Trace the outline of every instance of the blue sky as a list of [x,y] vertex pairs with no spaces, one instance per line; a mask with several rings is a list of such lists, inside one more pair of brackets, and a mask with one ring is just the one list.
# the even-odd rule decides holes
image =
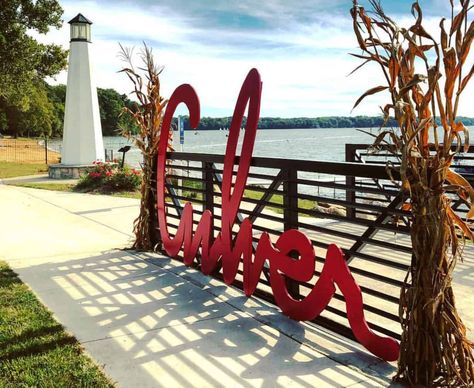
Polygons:
[[[153,49],[157,62],[166,68],[162,74],[163,94],[168,97],[179,84],[191,83],[200,95],[203,116],[231,116],[242,81],[249,69],[255,67],[260,71],[263,81],[262,116],[294,117],[299,116],[309,117],[335,115],[349,115],[356,98],[370,87],[378,85],[381,80],[377,68],[367,69],[347,78],[347,75],[360,62],[347,54],[357,50],[349,13],[352,0],[261,0],[137,0],[133,1],[115,0],[80,1],[60,0],[66,22],[80,12],[93,21],[93,42],[91,46],[96,82],[99,87],[112,87],[122,93],[128,93],[132,88],[125,76],[116,72],[123,66],[118,58],[119,42],[126,46],[135,46],[137,52],[143,40]],[[402,24],[410,23],[412,19],[410,12],[411,0],[382,0],[383,8]],[[441,15],[448,16],[449,0],[420,0],[421,5],[426,11],[427,24],[435,27]],[[366,101],[351,114],[378,114],[380,105],[387,102],[381,94]],[[62,29],[52,31],[41,40],[69,46],[69,26],[65,23]],[[474,115],[467,105],[461,107],[461,114]],[[66,75],[62,72],[56,81],[66,83]]]

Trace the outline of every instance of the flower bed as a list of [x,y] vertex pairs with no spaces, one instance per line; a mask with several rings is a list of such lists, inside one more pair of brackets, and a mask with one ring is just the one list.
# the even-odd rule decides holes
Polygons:
[[93,161],[94,168],[90,170],[86,174],[82,175],[74,190],[85,192],[93,192],[108,193],[126,191],[135,191],[140,187],[141,181],[141,171],[125,166],[121,169],[116,162],[109,162]]

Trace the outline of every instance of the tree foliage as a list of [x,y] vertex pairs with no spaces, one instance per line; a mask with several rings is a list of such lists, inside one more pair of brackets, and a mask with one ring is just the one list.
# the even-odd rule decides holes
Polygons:
[[31,35],[31,31],[42,34],[47,33],[51,27],[59,28],[62,24],[61,18],[63,11],[57,0],[9,0],[2,2],[0,9],[0,97],[4,98],[11,104],[19,105],[24,108],[29,104],[28,91],[35,86],[37,80],[56,75],[60,71],[66,67],[67,52],[57,45],[40,43]]
[[[50,85],[41,81],[37,81],[36,85],[32,88],[29,96],[30,102],[28,108],[24,109],[15,105],[3,106],[4,112],[0,102],[0,132],[14,136],[29,136],[36,137],[46,135],[53,137],[61,137],[63,133],[63,128],[66,94],[66,84]],[[136,132],[137,128],[132,117],[122,113],[125,107],[133,109],[135,103],[124,94],[119,93],[113,89],[98,89],[99,106],[101,118],[102,132],[104,136],[116,136],[120,134],[121,129],[126,128],[132,132]]]
[[50,132],[49,136],[54,137],[58,137],[62,136],[63,130],[63,126],[65,107],[66,86],[61,84],[57,85],[52,85],[46,84],[47,92],[47,96],[49,100],[53,106],[53,113],[51,133]]
[[0,119],[0,127],[5,133],[17,136],[39,136],[46,135],[50,136],[59,124],[55,114],[55,107],[48,97],[48,92],[45,82],[38,80],[31,84],[28,97],[29,102],[26,108],[20,105],[4,103],[3,105],[0,99],[0,118],[3,114],[4,122]]
[[133,110],[135,104],[124,94],[120,94],[113,89],[104,89],[98,88],[98,95],[103,136],[115,136],[120,135],[124,128],[133,133],[135,133],[139,130],[130,114],[123,114],[124,108],[127,108]]
[[31,91],[29,108],[24,112],[19,112],[14,116],[17,120],[16,125],[18,133],[24,136],[30,136],[30,129],[34,128],[34,132],[39,135],[46,135],[51,136],[53,125],[55,118],[53,105],[49,100],[47,96],[47,91],[45,85],[37,85]]
[[58,28],[62,25],[61,18],[63,11],[57,0],[10,0],[1,2],[0,11],[0,125],[16,134],[23,134],[33,128],[38,133],[51,133],[54,119],[53,107],[46,97],[47,91],[43,81],[47,77],[53,76],[66,67],[67,52],[57,45],[39,43],[32,35],[47,33],[51,27]]
[[[259,129],[274,129],[329,128],[379,128],[384,122],[384,116],[329,116],[325,117],[299,117],[293,118],[263,117],[259,119]],[[230,128],[231,117],[214,118],[212,117],[203,117],[200,122],[198,130],[217,130],[221,128]],[[474,125],[474,118],[458,117],[466,125]],[[398,125],[395,119],[392,118],[387,121],[387,126],[397,127]],[[184,126],[185,130],[191,129],[189,125],[188,117],[184,116]],[[244,117],[243,126],[247,122]],[[438,120],[438,124],[441,122]]]

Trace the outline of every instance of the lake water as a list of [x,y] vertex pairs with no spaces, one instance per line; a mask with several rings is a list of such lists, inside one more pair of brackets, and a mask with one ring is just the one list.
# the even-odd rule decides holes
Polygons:
[[[336,128],[318,129],[275,129],[257,130],[256,140],[253,155],[257,156],[305,160],[336,161],[342,162],[345,158],[345,144],[357,143],[371,144],[375,138],[354,128]],[[227,131],[221,130],[213,130],[209,131],[185,131],[185,142],[183,146],[183,151],[197,153],[224,154],[227,142]],[[122,155],[116,151],[125,145],[131,145],[132,149],[126,154],[126,163],[134,167],[139,167],[142,159],[140,151],[136,148],[123,137],[104,137],[104,147],[108,152],[112,151],[115,158]],[[50,140],[47,146],[51,149],[61,153],[61,140]],[[174,147],[176,151],[180,151],[179,134],[174,132]],[[241,131],[239,146],[241,145],[246,131]],[[376,134],[379,129],[363,129]],[[463,164],[474,164],[474,161],[464,161]],[[474,131],[474,127],[468,127],[469,131]]]
[[[307,160],[332,161],[344,162],[345,158],[345,144],[357,143],[370,144],[374,141],[374,137],[356,130],[355,128],[332,128],[328,129],[290,129],[258,130],[253,155],[255,156]],[[183,151],[197,153],[224,154],[227,142],[227,131],[213,130],[211,131],[186,131]],[[140,151],[136,148],[123,137],[104,137],[104,146],[109,154],[112,150],[115,157],[119,157],[118,149],[126,145],[131,145],[132,149],[126,155],[126,163],[139,169],[142,158]],[[344,177],[325,174],[317,174],[300,172],[299,177],[303,179],[312,179],[325,180],[344,183]],[[345,192],[333,192],[329,189],[318,189],[318,194],[341,198],[345,197]],[[48,143],[50,148],[60,152],[61,146],[61,140],[53,140]],[[174,147],[176,151],[180,151],[179,134],[174,132]],[[275,175],[277,170],[260,169],[259,173]],[[312,193],[313,188],[301,186],[298,190],[305,193]],[[245,132],[241,131],[238,145],[241,145]],[[262,182],[249,180],[248,184],[262,184]],[[196,174],[200,175],[196,172],[187,172],[191,176]],[[373,128],[372,133],[376,134],[378,130]]]
[[[346,143],[365,143],[370,144],[374,138],[353,128],[332,128],[330,129],[292,129],[258,130],[253,155],[255,156],[310,160],[337,161],[344,161]],[[227,141],[227,131],[213,130],[211,131],[185,131],[184,152],[224,154]],[[114,156],[118,156],[117,150],[125,145],[131,145],[124,137],[104,137],[104,149],[113,150]],[[141,155],[138,149],[132,148],[126,155],[126,163],[138,167],[141,160]],[[53,149],[60,151],[61,141],[51,141],[49,145]],[[180,151],[179,136],[175,131],[174,140],[175,151]],[[245,132],[241,131],[239,141],[241,145]]]
[[[273,130],[258,130],[253,155],[255,156],[310,160],[343,161],[345,153],[345,143],[373,142],[373,137],[360,132],[353,128],[334,128],[332,129],[295,129]],[[187,131],[185,135],[184,151],[189,152],[224,154],[227,140],[226,131],[207,131],[195,132]],[[239,139],[241,143],[246,132],[242,131]],[[180,146],[174,148],[178,150]]]

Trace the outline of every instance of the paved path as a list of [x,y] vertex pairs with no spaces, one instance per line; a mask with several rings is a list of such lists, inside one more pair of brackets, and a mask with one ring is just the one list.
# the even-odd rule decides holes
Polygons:
[[120,249],[130,245],[133,221],[138,212],[138,201],[131,199],[30,189],[0,185],[0,258],[4,258],[58,318],[79,340],[90,354],[121,387],[262,386],[320,387],[324,386],[363,387],[388,386],[395,368],[367,353],[357,344],[310,324],[298,323],[286,318],[274,307],[254,298],[248,299],[239,291],[168,258],[154,254],[137,253]]

